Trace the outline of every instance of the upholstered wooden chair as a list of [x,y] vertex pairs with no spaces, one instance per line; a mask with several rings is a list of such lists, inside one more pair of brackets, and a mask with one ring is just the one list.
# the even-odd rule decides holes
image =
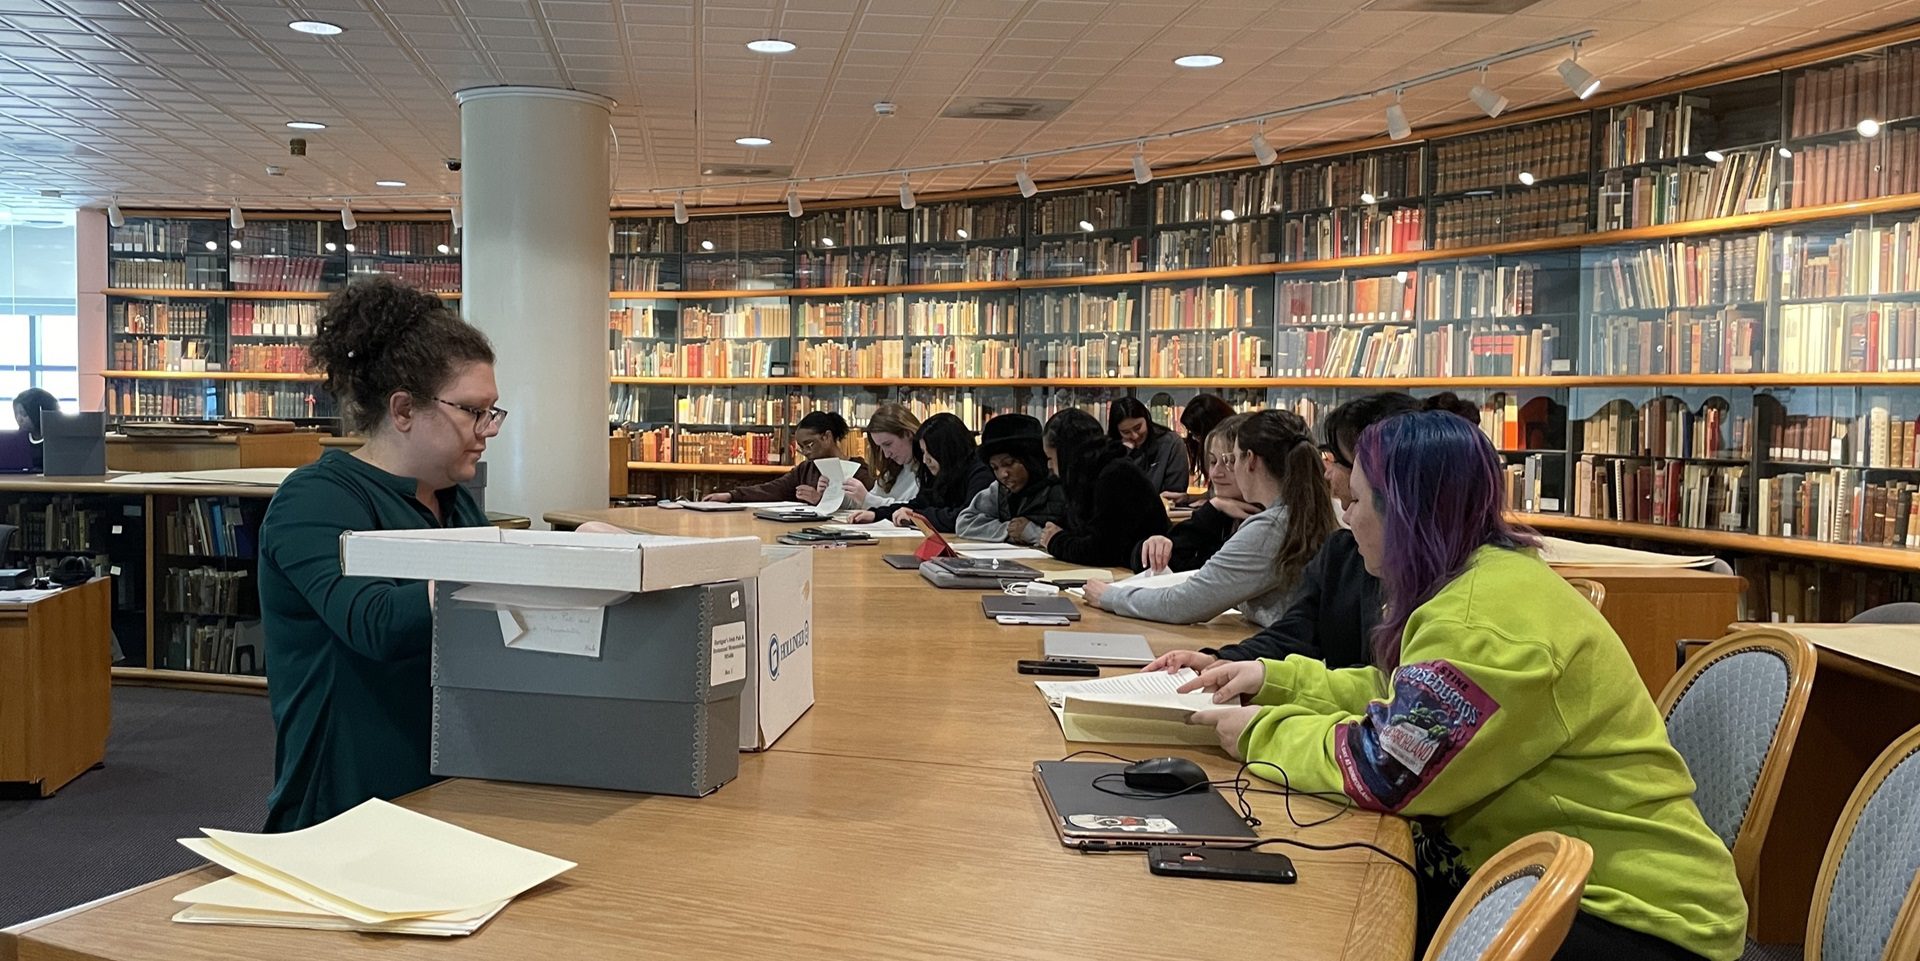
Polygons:
[[1760,853],[1810,693],[1816,662],[1815,649],[1802,637],[1773,627],[1738,631],[1697,651],[1666,687],[1657,701],[1670,737],[1696,781],[1695,801],[1710,828],[1729,846],[1750,911],[1755,909]]
[[1549,831],[1522,837],[1499,852],[1478,869],[1443,918],[1426,953],[1424,961],[1547,961],[1557,952],[1577,912],[1592,862],[1592,849],[1582,841]]
[[1606,591],[1605,585],[1597,581],[1585,578],[1567,578],[1568,583],[1584,596],[1597,610],[1604,610]]
[[1897,739],[1871,766],[1849,800],[1829,844],[1816,885],[1805,947],[1806,961],[1909,961],[1920,956],[1920,727]]

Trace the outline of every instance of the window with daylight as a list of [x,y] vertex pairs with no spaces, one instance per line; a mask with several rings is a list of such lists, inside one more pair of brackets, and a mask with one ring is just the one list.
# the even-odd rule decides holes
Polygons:
[[[74,226],[44,226],[22,223],[0,223],[0,404],[8,403],[15,395],[33,386],[53,392],[67,411],[78,410],[79,383],[78,364],[77,281]],[[0,416],[0,429],[11,429],[11,420]]]

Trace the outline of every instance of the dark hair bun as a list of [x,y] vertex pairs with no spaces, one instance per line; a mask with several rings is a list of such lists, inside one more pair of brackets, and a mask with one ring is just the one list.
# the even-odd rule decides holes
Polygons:
[[815,411],[808,414],[799,421],[796,427],[832,436],[837,439],[843,439],[848,435],[850,428],[843,416],[834,411]]
[[1475,424],[1479,424],[1480,410],[1479,406],[1470,401],[1462,399],[1449,390],[1427,397],[1422,401],[1421,409],[1425,411],[1442,411],[1454,414]]
[[494,353],[485,335],[460,319],[437,297],[382,275],[356,280],[327,298],[309,352],[311,368],[325,374],[325,388],[341,401],[349,426],[361,433],[371,432],[385,417],[386,399],[396,391],[433,392],[447,382],[458,363],[494,361]]

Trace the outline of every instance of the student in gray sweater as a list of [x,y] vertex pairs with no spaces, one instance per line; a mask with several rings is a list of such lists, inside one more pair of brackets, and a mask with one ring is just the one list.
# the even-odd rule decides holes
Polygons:
[[996,481],[979,492],[957,515],[953,530],[959,537],[972,540],[1037,545],[1047,524],[1064,522],[1067,512],[1065,491],[1048,467],[1042,444],[1041,425],[1037,419],[1021,413],[1004,413],[989,420],[984,427],[977,457],[991,468]]
[[1141,587],[1122,582],[1108,584],[1092,582],[1085,586],[1086,599],[1100,608],[1127,616],[1170,623],[1205,622],[1236,606],[1252,622],[1264,628],[1278,620],[1296,600],[1303,570],[1337,524],[1319,453],[1299,416],[1285,411],[1263,411],[1224,420],[1210,435],[1209,455],[1231,458],[1231,482],[1242,499],[1266,506],[1244,521],[1220,549],[1184,582],[1161,587]]

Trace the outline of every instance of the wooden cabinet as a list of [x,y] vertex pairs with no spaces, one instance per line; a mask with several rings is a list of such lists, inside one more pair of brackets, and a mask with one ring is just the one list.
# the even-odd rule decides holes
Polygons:
[[103,762],[110,723],[110,592],[108,579],[100,578],[31,603],[0,605],[0,782],[26,783],[45,798],[87,770]]

